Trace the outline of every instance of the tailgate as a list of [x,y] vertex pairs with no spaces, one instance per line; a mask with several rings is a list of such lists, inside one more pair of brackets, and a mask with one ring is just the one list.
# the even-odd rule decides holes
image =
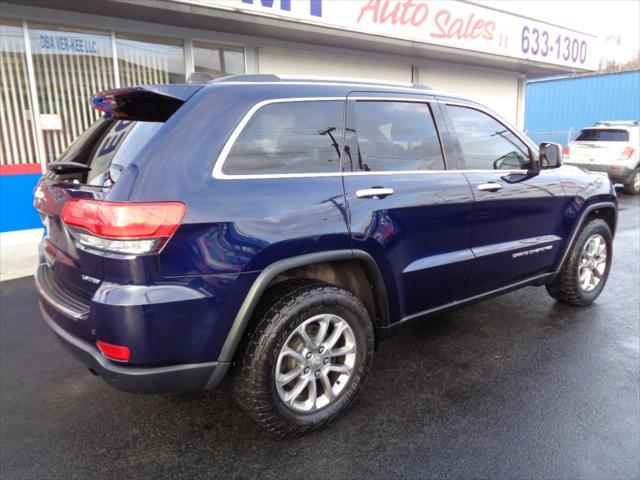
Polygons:
[[626,145],[614,142],[601,142],[597,143],[583,142],[575,142],[572,147],[571,152],[571,161],[574,161],[582,163],[610,163],[615,161],[620,155]]
[[60,215],[65,204],[71,198],[91,198],[100,199],[104,194],[103,189],[86,187],[44,179],[39,184],[36,191],[34,204],[40,215],[45,231],[41,247],[41,254],[49,270],[48,275],[49,282],[54,284],[58,288],[89,302],[103,277],[104,272],[103,257],[78,248],[63,225]]
[[629,132],[623,129],[603,128],[588,128],[582,130],[571,145],[570,154],[570,161],[579,163],[608,164],[614,163],[622,154],[629,142]]
[[105,200],[110,189],[140,153],[160,131],[165,122],[189,98],[203,85],[155,85],[110,90],[96,94],[92,101],[94,108],[104,112],[105,116],[80,135],[57,160],[49,164],[48,171],[40,181],[35,193],[34,205],[40,214],[45,231],[41,251],[47,266],[45,282],[54,290],[69,294],[76,300],[89,302],[104,277],[106,254],[82,247],[70,234],[61,217],[63,209],[70,200]]

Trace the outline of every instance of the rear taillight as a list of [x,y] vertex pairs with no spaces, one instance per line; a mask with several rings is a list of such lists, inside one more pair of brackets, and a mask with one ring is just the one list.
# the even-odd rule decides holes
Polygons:
[[145,254],[157,252],[173,234],[182,222],[186,209],[183,203],[173,202],[120,203],[78,199],[70,199],[63,208],[61,218],[74,238],[82,247],[116,253],[129,254]]
[[618,159],[621,160],[629,160],[633,155],[635,151],[633,147],[627,146],[622,152],[619,157]]
[[562,155],[563,153],[563,157],[568,158],[570,155],[570,146],[568,145],[566,145],[563,150]]

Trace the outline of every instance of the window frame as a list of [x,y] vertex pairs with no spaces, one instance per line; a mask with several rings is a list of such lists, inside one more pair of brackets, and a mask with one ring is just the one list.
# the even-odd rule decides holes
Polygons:
[[[225,143],[223,148],[215,163],[212,174],[213,179],[224,180],[261,179],[288,178],[304,178],[341,176],[344,147],[345,121],[347,107],[346,96],[327,96],[323,97],[307,97],[285,98],[276,98],[263,100],[254,104],[235,127],[232,133]],[[341,130],[340,154],[337,171],[333,172],[303,173],[288,173],[270,174],[266,173],[252,174],[227,174],[223,172],[224,163],[226,162],[229,154],[237,139],[253,116],[262,108],[268,105],[282,103],[318,102],[316,101],[339,101],[343,103],[342,125]]]
[[450,128],[449,133],[451,140],[455,145],[459,153],[458,164],[462,163],[465,168],[458,168],[457,171],[466,172],[500,172],[525,173],[533,170],[524,168],[518,169],[502,169],[498,170],[492,169],[468,169],[457,134],[451,120],[448,107],[450,106],[467,108],[481,112],[488,116],[500,124],[507,130],[524,144],[528,151],[531,163],[535,165],[539,162],[539,158],[537,150],[533,148],[531,140],[517,130],[511,127],[507,121],[494,112],[478,104],[450,101],[446,99],[439,99],[443,112],[448,128]]
[[189,56],[190,68],[185,68],[187,79],[191,73],[196,73],[195,66],[195,58],[194,43],[196,42],[207,43],[225,48],[230,46],[230,49],[237,48],[242,49],[243,58],[244,74],[247,74],[248,67],[247,58],[247,45],[245,44],[223,41],[213,40],[210,38],[206,38],[199,36],[190,36],[185,39],[185,63]]
[[[123,31],[119,30],[112,30],[112,58],[114,62],[114,72],[117,88],[124,83],[127,84],[122,77],[123,73],[123,66],[119,63],[129,60],[122,54],[127,45],[119,42],[136,42],[162,46],[177,47],[181,49],[182,61],[182,74],[184,78],[184,82],[175,82],[174,85],[187,82],[190,74],[187,69],[188,65],[186,59],[188,53],[188,48],[191,48],[190,39],[183,36],[176,37],[153,33]],[[140,65],[136,64],[136,70],[140,70]],[[166,75],[171,75],[172,72],[168,71]],[[165,83],[171,83],[170,81]]]
[[[459,172],[501,172],[524,173],[528,169],[506,169],[502,170],[484,169],[467,169],[466,165],[455,130],[451,130],[452,126],[447,107],[452,106],[469,108],[484,113],[502,125],[525,145],[534,164],[538,161],[538,152],[531,140],[512,127],[508,122],[497,114],[479,104],[462,102],[445,98],[433,97],[398,96],[368,94],[360,92],[343,96],[307,97],[275,98],[262,100],[254,104],[235,127],[223,147],[215,162],[211,177],[217,180],[267,179],[290,178],[311,178],[316,177],[401,175],[416,174],[420,175],[431,174],[449,174]],[[311,173],[252,174],[225,174],[222,170],[227,157],[237,138],[256,112],[266,105],[277,103],[305,102],[306,101],[344,101],[342,133],[339,164],[339,170],[335,172]],[[437,133],[444,164],[444,170],[362,171],[352,171],[344,169],[344,148],[347,136],[346,130],[349,123],[354,129],[355,101],[388,101],[422,103],[428,104]],[[448,158],[447,151],[451,145],[455,146],[459,153],[455,158]],[[438,117],[446,130],[442,131]],[[357,147],[357,132],[354,136]]]
[[356,149],[356,155],[359,155],[359,144],[357,128],[357,102],[385,102],[408,103],[419,103],[426,104],[437,136],[443,163],[443,169],[423,170],[392,170],[368,171],[342,170],[344,175],[385,175],[418,174],[435,173],[452,172],[449,168],[441,131],[438,125],[438,120],[437,116],[442,114],[438,108],[438,100],[430,97],[376,96],[348,95],[349,102],[350,120],[351,126],[354,130],[354,142]]

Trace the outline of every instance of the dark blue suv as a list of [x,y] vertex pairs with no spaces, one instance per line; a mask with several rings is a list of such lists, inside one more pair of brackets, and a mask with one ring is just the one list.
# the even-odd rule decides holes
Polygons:
[[424,88],[306,80],[286,80],[267,75],[229,77],[203,84],[141,86],[106,91],[93,98],[93,106],[106,116],[84,133],[49,169],[35,192],[35,204],[46,228],[36,280],[43,317],[66,346],[93,372],[118,389],[135,392],[199,391],[213,389],[230,372],[239,404],[265,427],[284,435],[314,429],[333,419],[353,401],[364,382],[378,341],[409,322],[528,285],[544,285],[553,298],[575,305],[590,305],[602,291],[609,272],[617,213],[616,194],[607,176],[562,164],[558,144],[533,145],[529,139],[490,110],[473,101]]

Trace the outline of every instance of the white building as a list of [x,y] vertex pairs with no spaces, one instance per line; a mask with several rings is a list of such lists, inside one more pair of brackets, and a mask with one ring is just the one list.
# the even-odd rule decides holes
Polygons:
[[[119,86],[148,83],[183,82],[192,71],[208,72],[214,76],[243,73],[270,73],[305,76],[357,77],[388,82],[419,83],[479,100],[522,128],[526,78],[597,68],[596,37],[548,23],[462,1],[401,0],[15,0],[11,3],[0,2],[1,47],[0,178],[5,189],[20,189],[4,177],[8,174],[33,174],[54,158],[97,118],[97,112],[88,107],[88,100],[95,92]],[[31,227],[23,221],[37,223],[36,215],[21,205],[12,205],[9,214],[4,204],[2,231]],[[552,18],[551,2],[548,7],[537,16]]]

